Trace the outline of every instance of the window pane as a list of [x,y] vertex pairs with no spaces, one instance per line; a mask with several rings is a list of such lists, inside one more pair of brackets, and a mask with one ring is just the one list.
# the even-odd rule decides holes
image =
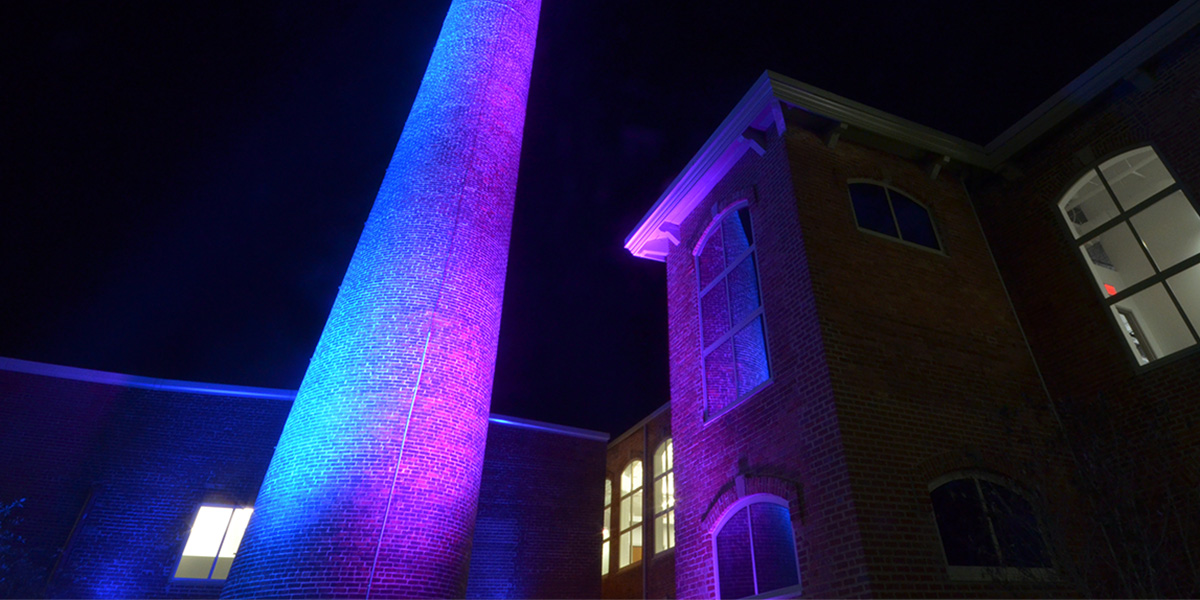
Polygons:
[[1174,181],[1162,162],[1151,148],[1146,147],[1124,154],[1104,163],[1100,167],[1101,172],[1124,209],[1128,210],[1158,192],[1170,186]]
[[973,479],[959,479],[947,483],[930,492],[938,528],[948,565],[953,566],[1000,566],[982,502]]
[[626,532],[620,535],[619,560],[619,568],[622,568],[632,563],[632,544],[632,532]]
[[620,504],[619,525],[619,529],[622,530],[626,529],[630,526],[631,520],[631,499],[628,497],[621,500]]
[[1194,341],[1181,316],[1162,285],[1156,285],[1113,305],[1114,314],[1131,349],[1141,364],[1157,358],[1163,357],[1192,345]]
[[866,184],[850,184],[849,187],[857,225],[864,229],[881,233],[894,237],[898,237],[893,218],[889,207],[884,188],[876,185]]
[[604,512],[602,530],[602,539],[606,541],[610,538],[611,510],[611,507],[605,507]]
[[1137,241],[1127,224],[1121,223],[1102,234],[1096,239],[1082,246],[1081,249],[1098,286],[1105,295],[1114,295],[1153,275],[1154,271]]
[[940,249],[930,216],[926,209],[904,195],[894,191],[889,191],[895,216],[899,226],[902,239],[909,242],[934,249]]
[[1145,209],[1131,218],[1132,224],[1146,246],[1159,269],[1164,270],[1200,252],[1200,217],[1182,192],[1175,192]]
[[701,298],[701,309],[703,333],[703,342],[706,348],[728,331],[730,323],[726,286],[727,280],[721,279]]
[[1031,505],[1027,500],[1014,491],[992,482],[980,479],[979,483],[984,492],[1004,566],[1027,568],[1051,566],[1040,527]]
[[755,255],[751,254],[735,266],[729,274],[727,279],[731,308],[730,322],[734,324],[738,323],[760,306],[759,289],[755,265]]
[[723,241],[719,230],[710,235],[697,259],[697,265],[701,290],[722,273],[725,267],[723,249]]
[[251,515],[253,509],[247,508],[242,508],[234,511],[222,544],[211,578],[216,579],[223,579],[227,577]]
[[704,360],[707,408],[709,415],[719,413],[734,402],[737,396],[736,391],[734,371],[733,340],[732,337],[716,347]]
[[753,243],[749,212],[745,207],[727,215],[723,218],[721,226],[724,242],[726,265],[731,264],[739,257],[747,252]]
[[191,528],[175,577],[208,579],[219,552],[231,518],[234,512],[233,507],[201,506]]
[[659,445],[655,455],[655,470],[654,475],[657,477],[672,469],[672,440],[669,439]]
[[673,546],[672,540],[673,516],[673,510],[656,518],[655,523],[655,552],[665,551]]
[[744,508],[733,515],[718,532],[716,542],[717,550],[718,572],[721,598],[739,598],[755,595],[749,533],[748,509]]
[[609,545],[609,541],[606,540],[602,542],[602,575],[608,573],[609,569],[610,558]]
[[631,563],[637,562],[642,559],[643,551],[642,530],[642,526],[637,526],[630,531],[631,547]]
[[606,478],[605,481],[604,506],[607,507],[611,504],[612,494],[612,482]]
[[643,519],[643,492],[639,489],[630,496],[630,523],[635,525],[641,523]]
[[1080,237],[1118,215],[1118,211],[1111,197],[1103,185],[1097,173],[1093,170],[1077,182],[1065,195],[1066,200],[1060,203],[1060,207],[1076,238]]
[[797,570],[795,540],[789,512],[785,506],[769,503],[758,503],[750,506],[750,520],[754,552],[754,560],[757,579],[757,593],[762,593],[797,585],[801,582]]
[[1200,325],[1200,264],[1186,270],[1166,280],[1168,285],[1179,301],[1185,313],[1194,326]]
[[737,363],[737,394],[739,398],[746,394],[767,380],[769,375],[765,342],[762,324],[762,317],[760,316],[749,323],[733,336]]

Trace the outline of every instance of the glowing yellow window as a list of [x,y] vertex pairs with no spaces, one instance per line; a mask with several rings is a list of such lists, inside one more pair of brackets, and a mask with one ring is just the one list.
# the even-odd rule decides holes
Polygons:
[[175,578],[223,580],[227,577],[253,508],[238,508],[222,506],[202,505],[197,513],[180,561],[175,573]]

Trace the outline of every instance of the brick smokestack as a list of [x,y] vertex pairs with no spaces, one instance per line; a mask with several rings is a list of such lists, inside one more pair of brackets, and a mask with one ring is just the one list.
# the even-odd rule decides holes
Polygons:
[[391,162],[274,455],[223,597],[464,597],[480,483],[529,79],[541,0],[453,0]]

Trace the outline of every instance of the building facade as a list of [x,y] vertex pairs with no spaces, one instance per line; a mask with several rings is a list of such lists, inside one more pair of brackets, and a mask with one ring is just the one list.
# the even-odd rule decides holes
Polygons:
[[625,243],[635,255],[663,262],[667,273],[677,522],[675,560],[677,597],[810,596],[1195,595],[1197,580],[1187,558],[1197,551],[1196,423],[1200,281],[1200,205],[1191,189],[1200,176],[1195,112],[1200,71],[1196,2],[1182,2],[987,146],[973,144],[770,72],[763,75],[657,202]]

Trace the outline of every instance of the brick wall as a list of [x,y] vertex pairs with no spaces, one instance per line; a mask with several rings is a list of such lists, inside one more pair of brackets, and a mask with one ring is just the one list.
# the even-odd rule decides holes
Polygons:
[[[1192,467],[1200,456],[1200,430],[1195,425],[1200,417],[1200,355],[1194,348],[1138,368],[1105,306],[1057,207],[1067,187],[1101,159],[1134,147],[1151,143],[1175,173],[1195,203],[1200,182],[1200,133],[1194,116],[1200,111],[1200,34],[1192,30],[1143,67],[1152,75],[1147,86],[1119,83],[1013,158],[1014,172],[1007,178],[978,178],[971,182],[972,194],[997,261],[1053,399],[1084,414],[1108,409],[1121,432],[1118,451],[1130,470],[1126,487],[1144,492],[1143,500],[1154,504],[1170,484],[1186,491],[1196,489],[1196,473]],[[1096,430],[1076,430],[1075,443],[1088,445],[1097,435]],[[1185,525],[1194,540],[1200,532],[1195,518]],[[1195,498],[1186,515],[1194,514]],[[1182,556],[1182,547],[1171,550]]]
[[[783,139],[772,135],[763,157],[749,151],[682,224],[682,242],[666,257],[672,403],[677,495],[677,590],[679,597],[715,597],[712,538],[717,519],[740,495],[769,492],[789,501],[805,593],[817,597],[845,596],[866,593],[866,565],[850,495],[850,484],[816,310],[810,273]],[[692,253],[715,210],[747,199],[755,234],[773,384],[706,424],[703,417],[697,284]]]
[[[980,469],[1005,475],[1033,492],[1054,488],[1057,501],[1063,501],[1059,471],[1033,468],[1045,464],[1042,447],[1056,433],[1033,364],[963,187],[947,172],[934,180],[917,163],[844,141],[831,149],[813,133],[796,128],[788,131],[788,150],[808,260],[851,480],[851,492],[866,555],[871,592],[882,596],[995,596],[1015,585],[949,581],[929,500],[928,486],[934,478],[957,470]],[[897,188],[930,209],[944,252],[930,251],[857,230],[847,187],[849,180],[871,180]],[[1049,457],[1051,464],[1060,465],[1065,457]]]
[[[654,454],[662,443],[671,437],[671,414],[669,406],[664,406],[614,440],[607,449],[606,476],[613,486],[612,510],[608,526],[611,533],[610,544],[610,571],[603,579],[602,597],[616,599],[653,598],[676,598],[675,563],[675,548],[655,553],[656,525],[654,521]],[[643,559],[624,568],[619,568],[620,512],[620,477],[627,465],[634,460],[643,460]]]
[[467,598],[595,598],[600,596],[600,534],[597,524],[601,522],[605,441],[491,421],[489,430],[467,589]]
[[216,597],[221,583],[173,582],[172,577],[197,509],[201,503],[252,505],[291,402],[281,399],[227,396],[145,389],[0,370],[0,438],[9,459],[0,464],[0,497],[26,497],[25,521],[19,530],[49,569],[57,565],[50,585],[37,592],[54,597]]

